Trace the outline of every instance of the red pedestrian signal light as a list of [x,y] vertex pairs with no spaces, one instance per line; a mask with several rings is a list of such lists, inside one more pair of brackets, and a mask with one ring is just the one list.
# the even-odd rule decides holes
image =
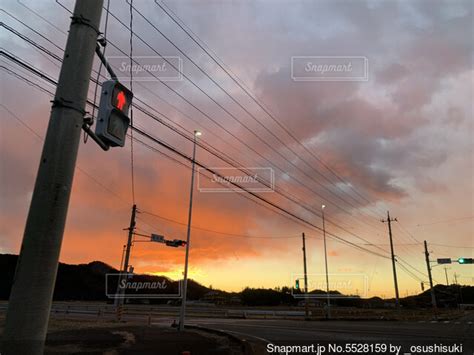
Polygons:
[[119,91],[118,95],[117,96],[116,103],[116,107],[121,110],[123,110],[124,106],[126,102],[126,100],[125,95],[123,91]]
[[132,102],[133,93],[122,84],[115,80],[108,80],[103,82],[102,87],[100,103],[95,132],[97,136],[110,146],[119,146],[123,147],[125,144],[126,132],[127,132],[130,120],[128,116],[129,109]]

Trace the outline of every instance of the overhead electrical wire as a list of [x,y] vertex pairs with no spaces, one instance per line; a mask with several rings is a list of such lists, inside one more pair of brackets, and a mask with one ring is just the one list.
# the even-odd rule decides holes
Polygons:
[[[162,58],[172,67],[179,72],[196,88],[212,101],[237,122],[239,122],[243,127],[267,146],[278,154],[282,158],[308,178],[313,181],[318,182],[313,177],[309,175],[290,160],[289,160],[264,141],[244,124],[233,114],[229,111],[206,92],[187,75],[181,71],[171,62],[165,57]],[[251,150],[267,162],[271,164],[271,162],[265,157],[240,138],[231,133],[230,131],[207,114],[187,99],[184,96],[158,77],[152,75],[161,83],[198,111],[240,142],[242,144]],[[273,163],[282,172],[286,173],[291,178],[319,197],[324,201],[330,201],[337,208],[351,216],[353,215],[348,210],[324,196],[300,180],[290,174],[279,166]],[[136,33],[133,34],[144,44],[158,55],[163,56],[157,50]],[[111,11],[110,15],[127,30],[131,29],[113,13]],[[358,222],[368,224],[365,221],[358,219]],[[112,44],[117,49],[121,51],[118,47]],[[136,61],[137,64],[140,64]]]
[[[322,229],[316,225],[295,214],[255,193],[236,183],[230,182],[235,188],[243,190],[253,197],[263,202],[278,211],[282,212],[296,221],[298,221],[310,228],[321,231]],[[136,132],[154,142],[164,147],[185,159],[190,161],[193,159],[168,144],[161,141],[136,127],[130,127]],[[328,237],[335,240],[353,247],[361,251],[364,251],[370,254],[389,259],[389,257],[360,246],[341,237],[331,232],[326,232]],[[196,165],[222,178],[222,175],[198,161],[195,161]],[[92,105],[92,102],[88,100],[87,104]],[[29,66],[25,62],[24,66]],[[31,72],[36,73],[36,70]]]
[[[343,228],[340,226],[336,224],[329,219],[327,219],[328,222],[333,224],[337,227],[352,235],[353,235],[362,240],[368,242],[368,241],[360,237],[349,231],[345,228]],[[306,209],[310,212],[315,213],[315,211],[303,206]],[[148,113],[142,109],[142,112],[149,115],[149,113]],[[292,199],[287,196],[285,196],[285,198],[289,198],[290,200]],[[294,203],[298,203],[296,202],[293,200]],[[382,248],[381,250],[385,252]]]
[[[214,53],[214,55],[209,52],[213,52],[206,43],[184,23],[185,22],[163,2],[163,6],[156,0],[155,0],[155,4],[175,23],[180,27],[183,32],[187,34],[189,38],[205,52],[246,94],[250,98],[281,128],[299,145],[329,171],[343,183],[348,186],[361,198],[371,205],[373,202],[366,198],[355,189],[352,184],[348,183],[320,158],[305,145],[297,139],[293,133],[278,119],[267,109],[266,105],[262,104],[235,73],[227,67],[219,57]],[[201,42],[205,45],[203,46],[200,42]]]
[[[112,43],[112,45],[124,54],[126,54],[122,51]],[[128,28],[123,22],[121,22],[123,26],[127,27]],[[350,214],[351,213],[346,211],[351,217],[353,216]],[[116,18],[112,13],[111,15],[115,18]],[[348,230],[346,229],[342,229],[346,231]],[[23,23],[26,27],[27,25]],[[260,155],[263,159],[265,157],[263,157]],[[351,233],[350,231],[349,233]],[[320,218],[320,215],[319,216]]]

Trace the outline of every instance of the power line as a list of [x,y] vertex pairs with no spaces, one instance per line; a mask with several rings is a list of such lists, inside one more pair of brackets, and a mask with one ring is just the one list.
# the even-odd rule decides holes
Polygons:
[[413,240],[417,243],[421,244],[421,242],[417,239],[401,225],[400,222],[396,221],[398,222],[397,225],[401,231],[402,231],[406,234]]
[[399,267],[403,270],[410,276],[417,281],[424,283],[423,279],[419,278],[418,276],[413,273],[407,268],[402,264],[400,263],[398,263]]
[[[279,236],[260,236],[244,234],[239,234],[220,231],[210,229],[196,226],[191,226],[192,229],[199,230],[216,234],[229,236],[234,237],[246,238],[263,239],[281,239],[296,238],[300,238],[300,235],[287,236],[289,235]],[[34,135],[40,139],[40,140],[44,140],[44,138],[34,130],[13,112],[4,105],[0,103],[0,106],[4,109],[21,124]],[[95,178],[89,174],[79,167],[78,166],[78,170],[79,170],[94,181],[101,187],[121,200],[126,204],[128,204],[123,198],[107,187],[101,183]],[[187,226],[187,224],[182,222],[177,221],[148,211],[140,210],[140,213],[147,214],[154,217],[170,222],[183,226]],[[155,228],[155,230],[159,228],[148,223],[138,216],[137,219],[141,220],[150,227]]]
[[417,224],[416,227],[427,226],[431,226],[431,225],[448,223],[464,221],[470,220],[474,219],[474,216],[469,216],[465,217],[455,218],[452,219],[442,220],[426,223],[421,224]]
[[[183,55],[211,81],[215,85],[223,92],[248,115],[288,150],[293,153],[296,158],[300,160],[314,172],[323,178],[332,185],[334,183],[318,170],[312,166],[289,146],[279,137],[267,127],[253,114],[237,100],[202,68],[168,37],[159,29],[145,16],[135,7],[132,8],[156,31],[160,34],[175,48]],[[329,193],[337,197],[342,201],[354,208],[356,208],[352,203],[339,196],[317,180],[313,179],[320,186]],[[288,158],[280,154],[284,159],[288,161]],[[263,142],[263,139],[254,134],[257,137]],[[240,123],[243,125],[240,120],[237,121]],[[272,148],[276,152],[278,152]]]
[[[234,237],[244,238],[267,239],[277,239],[296,238],[300,238],[300,235],[272,236],[260,236],[244,234],[239,234],[220,231],[210,229],[196,226],[191,226],[192,229],[199,230],[212,233],[217,234]],[[187,226],[187,223],[180,222],[160,215],[158,214],[146,211],[140,210],[140,212],[163,220],[183,226]]]
[[468,249],[474,249],[474,246],[462,246],[448,245],[442,244],[430,243],[430,246],[436,246],[450,248]]
[[[237,122],[241,124],[246,130],[258,139],[296,169],[312,181],[313,181],[324,187],[323,185],[296,165],[296,164],[289,160],[276,150],[239,120],[239,119],[205,91],[187,75],[181,71],[171,62],[140,36],[136,32],[132,33],[144,44],[158,55],[162,56],[165,61],[172,67],[183,75],[188,81],[190,83],[207,97]],[[235,138],[242,144],[266,161],[271,164],[270,161],[240,138],[234,135],[221,124],[219,123],[191,102],[165,82],[158,77],[152,75],[161,83],[170,90],[172,91],[182,99],[229,134]],[[334,206],[343,211],[352,217],[352,215],[349,211],[338,204],[323,196],[318,192],[297,178],[288,174],[288,176],[318,196],[324,201],[330,201]],[[131,30],[128,26],[115,15],[111,11],[110,15],[126,29]],[[362,220],[353,218],[358,221],[369,225],[368,223]],[[285,171],[274,163],[274,165],[278,167],[281,172]],[[121,51],[118,47],[112,44],[116,48]],[[355,208],[355,206],[351,204],[351,207]],[[342,200],[338,195],[335,195]]]
[[[267,109],[265,105],[261,104],[258,100],[242,82],[242,81],[232,70],[224,68],[227,65],[219,63],[223,61],[219,58],[216,59],[217,55],[209,53],[211,50],[204,41],[187,26],[184,23],[163,1],[163,5],[168,9],[168,11],[155,0],[155,4],[161,8],[165,14],[183,30],[191,39],[195,43],[231,78],[263,111],[299,145],[329,171],[343,183],[351,188],[357,195],[370,204],[373,203],[357,191],[352,184],[348,183],[339,175],[315,154],[306,147],[304,143],[300,142],[290,130],[286,127]],[[169,13],[169,12],[173,13],[174,17]],[[203,47],[206,46],[210,51]],[[341,187],[340,190],[345,192]],[[179,19],[179,23],[175,18]],[[204,46],[200,44],[204,42]],[[198,42],[195,37],[199,39]],[[186,30],[183,26],[187,28]],[[354,197],[350,196],[354,199]]]
[[[282,212],[293,219],[313,228],[317,230],[321,230],[321,228],[288,210],[261,196],[235,183],[231,182],[237,189],[241,189],[249,194],[253,197],[260,200],[275,209]],[[132,127],[133,130],[147,138],[188,160],[192,159],[181,152],[180,152],[168,144],[161,141],[136,127]],[[333,233],[328,233],[331,237],[341,242],[352,246],[356,248],[381,257],[388,258],[386,256],[362,247],[339,236]],[[55,84],[55,81],[40,73],[32,67],[32,72],[49,81]],[[201,167],[214,174],[223,178],[219,173],[207,167],[201,163],[195,162]],[[21,65],[28,69],[28,65],[20,61],[15,57],[14,61],[19,61]],[[88,101],[88,104],[92,105],[92,102]],[[367,241],[363,237],[362,240]]]
[[[289,200],[310,212],[315,214],[319,216],[320,218],[320,215],[311,208],[306,207],[308,206],[301,205],[301,204],[300,200],[296,201],[292,197],[287,195],[280,192],[279,193],[283,196]],[[351,232],[337,224],[331,220],[328,219],[328,222],[332,224],[338,228],[358,238],[359,239],[364,241],[368,243],[369,242],[365,239]],[[141,111],[149,116],[150,116],[150,114],[139,107],[138,107]],[[378,248],[384,252],[386,251],[384,249]],[[189,139],[189,136],[185,138]]]
[[397,256],[396,259],[397,262],[402,263],[409,267],[413,270],[422,275],[425,277],[427,277],[429,276],[425,273],[416,268],[406,261],[399,256]]
[[[233,185],[233,186],[244,191],[251,196],[260,200],[272,207],[285,213],[295,219],[300,221],[318,231],[322,231],[322,228],[321,228],[301,217],[290,211],[259,195],[254,192],[250,191],[244,187],[237,183],[230,181],[228,182]],[[132,128],[138,133],[143,136],[156,143],[163,146],[184,158],[190,161],[192,158],[183,153],[166,143],[153,136],[148,133],[141,130],[136,127]],[[385,258],[389,258],[388,256],[377,253],[370,250],[362,247],[339,236],[331,232],[325,232],[329,235],[334,239],[338,240],[351,245],[356,248]],[[195,164],[213,174],[221,178],[224,178],[220,173],[198,161],[196,161]]]
[[[109,188],[92,175],[83,169],[79,166],[76,168],[87,177],[93,181],[99,186],[120,200],[125,204],[128,205],[128,202],[121,196],[114,191]],[[0,102],[0,106],[4,109],[15,119],[22,125],[31,133],[42,141],[45,139],[30,126],[23,120],[6,106]],[[47,91],[43,91],[53,96],[55,94]]]
[[[128,27],[112,13],[110,14],[120,23],[126,28]],[[177,94],[180,96],[189,103],[191,103],[188,101],[178,93],[172,89],[168,86],[167,87],[171,90],[172,90]],[[112,45],[116,48],[121,52],[125,54],[123,51],[112,43]],[[350,217],[353,218],[351,213],[344,209],[342,210],[349,214]],[[135,35],[139,38],[145,43],[149,46],[142,38],[137,35]],[[60,6],[64,8],[68,11],[64,6],[57,1]],[[350,233],[352,233],[346,230],[348,229],[342,229]],[[260,157],[264,158],[265,159],[264,157],[260,155]],[[337,204],[336,207],[340,208]],[[324,199],[323,197],[319,195],[320,197]],[[297,181],[301,183],[300,184],[302,183],[298,180]],[[316,193],[313,189],[312,191]],[[151,46],[149,47],[153,49]],[[231,134],[233,136],[236,138],[235,136]],[[308,188],[306,184],[305,186]],[[354,219],[358,221],[358,220],[354,218]],[[166,86],[164,83],[163,84]]]

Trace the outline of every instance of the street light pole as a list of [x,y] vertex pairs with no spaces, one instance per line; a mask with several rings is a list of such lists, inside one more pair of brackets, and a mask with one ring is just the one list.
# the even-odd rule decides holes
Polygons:
[[192,167],[191,183],[190,192],[190,199],[188,216],[187,237],[186,241],[185,262],[184,274],[182,292],[182,299],[180,313],[179,327],[179,331],[184,331],[184,322],[186,306],[187,285],[188,277],[188,262],[189,258],[190,236],[191,230],[192,210],[193,196],[194,186],[195,164],[196,146],[197,138],[203,134],[199,131],[195,129],[194,134],[193,144]]
[[326,240],[325,221],[324,210],[326,206],[323,203],[322,208],[322,212],[323,232],[324,245],[325,261],[325,268],[326,278],[327,298],[327,308],[326,317],[328,320],[331,316],[330,311],[330,300],[329,283],[328,268],[327,251]]

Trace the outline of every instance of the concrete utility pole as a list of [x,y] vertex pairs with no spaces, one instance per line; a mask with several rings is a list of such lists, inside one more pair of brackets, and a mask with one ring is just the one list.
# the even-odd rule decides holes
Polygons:
[[449,286],[449,282],[447,270],[449,269],[446,267],[444,267],[446,281],[446,285]]
[[322,213],[323,233],[324,244],[325,262],[326,283],[326,287],[327,303],[327,308],[326,317],[328,320],[331,316],[330,309],[330,289],[329,285],[328,266],[328,260],[327,253],[326,240],[325,219],[324,210],[326,206],[323,203],[322,208]]
[[433,283],[431,269],[429,257],[429,254],[426,240],[424,241],[425,257],[428,272],[430,287],[431,294],[432,304],[435,314],[436,314],[437,308],[436,298],[435,294],[435,290],[433,286]]
[[124,300],[121,295],[122,295],[124,294],[125,290],[120,288],[120,284],[123,279],[127,277],[129,266],[130,253],[136,224],[136,216],[137,208],[135,203],[132,208],[130,223],[128,230],[128,238],[125,250],[125,254],[123,266],[118,282],[117,289],[117,295],[120,295],[120,296],[115,299],[115,303],[116,307],[117,307],[123,304]]
[[179,331],[184,331],[184,323],[186,307],[187,288],[188,278],[188,271],[189,253],[190,243],[191,225],[192,217],[193,195],[194,187],[195,165],[195,161],[197,140],[202,134],[200,131],[196,130],[194,132],[193,144],[192,167],[191,183],[190,192],[190,200],[188,214],[187,238],[186,240],[185,263],[183,282],[182,293],[182,299],[180,313],[179,327]]
[[45,140],[25,228],[22,245],[17,265],[9,301],[3,338],[2,354],[42,354],[46,336],[61,247],[75,168],[82,127],[84,119],[86,101],[98,34],[103,3],[103,0],[77,0],[71,20],[70,28]]
[[400,305],[399,302],[399,293],[397,276],[396,269],[396,264],[394,251],[392,235],[391,224],[392,221],[397,221],[397,219],[391,219],[389,213],[389,211],[387,211],[387,220],[382,220],[382,222],[388,222],[389,236],[391,252],[392,265],[393,271],[394,282],[395,290],[396,306],[398,309]]
[[305,319],[309,319],[309,311],[308,294],[308,290],[307,271],[306,252],[305,241],[305,235],[306,234],[302,233],[302,239],[303,245],[302,249],[303,253],[304,269],[304,281],[305,301]]
[[458,285],[457,275],[458,277],[457,273],[453,273],[455,274],[452,276],[454,276],[455,284]]

